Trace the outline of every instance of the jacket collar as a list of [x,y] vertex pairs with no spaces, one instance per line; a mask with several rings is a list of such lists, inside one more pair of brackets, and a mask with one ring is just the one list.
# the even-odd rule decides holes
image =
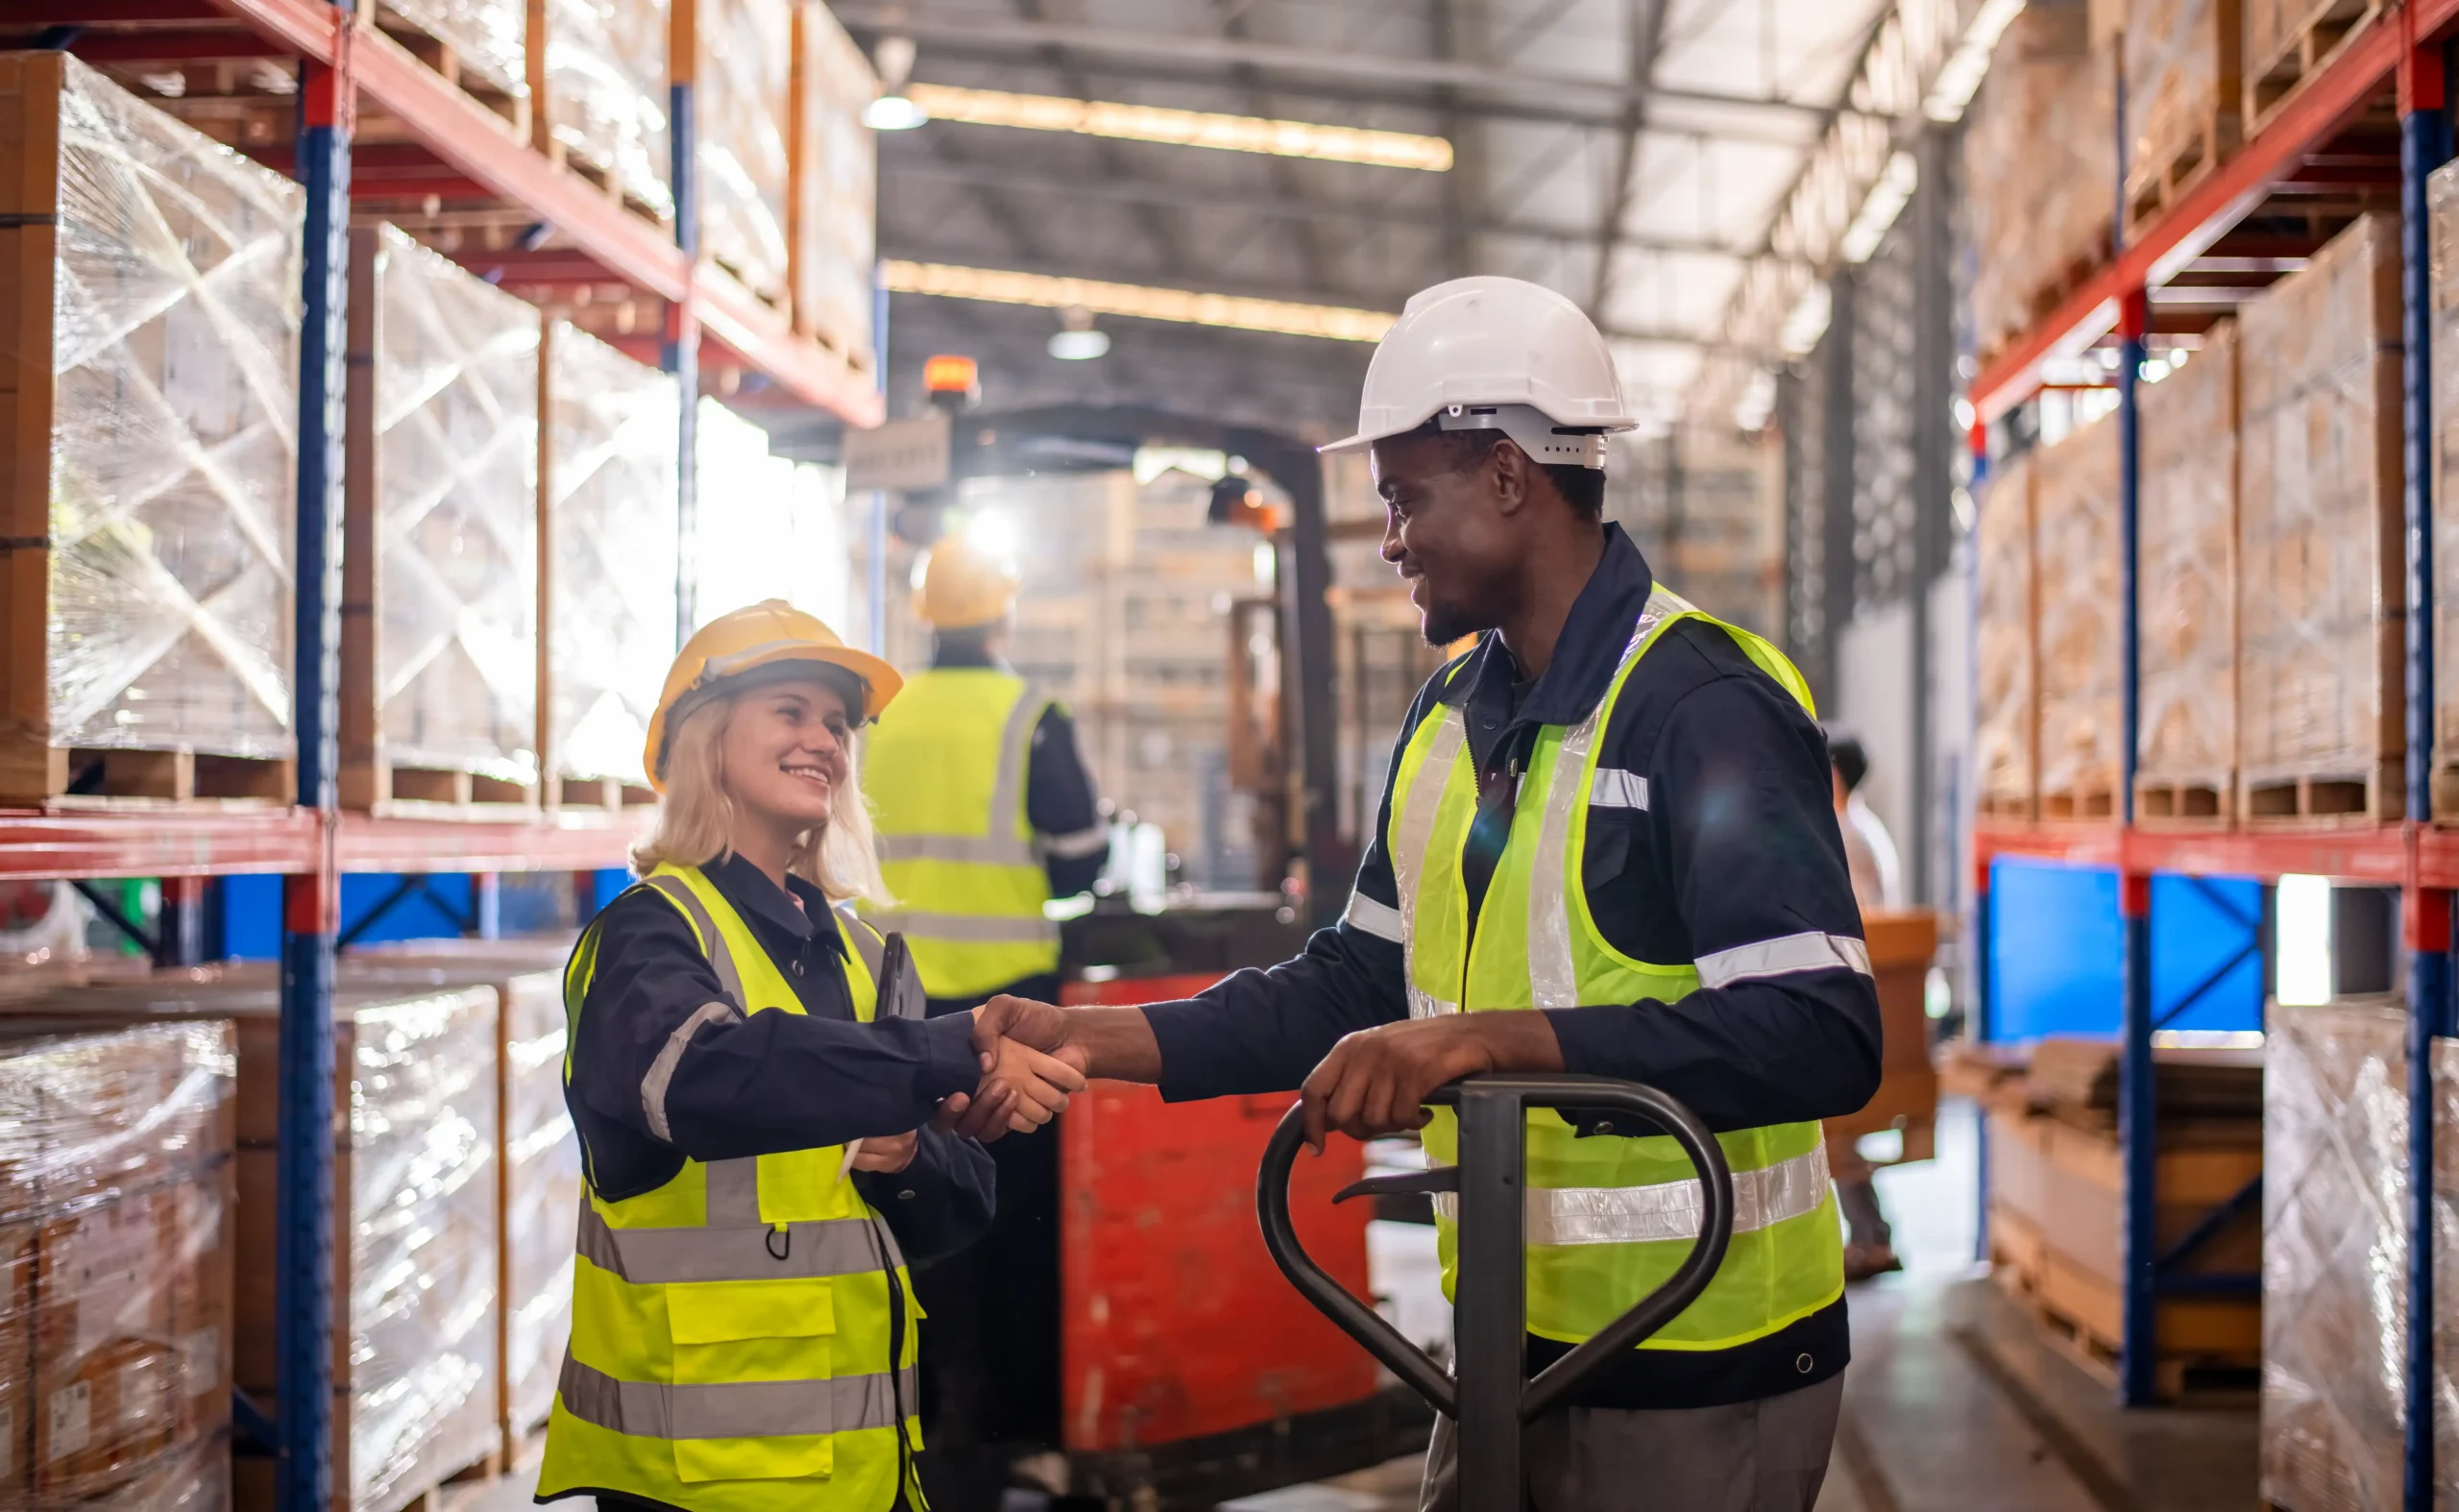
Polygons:
[[[1607,691],[1654,585],[1650,567],[1619,524],[1607,524],[1603,554],[1574,602],[1546,671],[1532,689],[1514,723],[1560,726],[1578,724],[1595,708]],[[1443,703],[1459,708],[1507,708],[1519,667],[1493,631],[1482,634],[1467,664],[1439,695]]]
[[833,910],[820,890],[801,877],[789,874],[786,890],[779,889],[765,873],[739,854],[730,851],[700,869],[744,918],[765,924],[801,944],[822,933],[819,921],[827,920],[826,940],[841,958],[846,948]]

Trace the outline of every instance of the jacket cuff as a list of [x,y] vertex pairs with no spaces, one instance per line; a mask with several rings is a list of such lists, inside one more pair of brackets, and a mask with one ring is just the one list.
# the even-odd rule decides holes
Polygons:
[[1216,1047],[1223,1029],[1218,1006],[1197,999],[1140,1005],[1159,1049],[1161,1077],[1157,1086],[1165,1102],[1203,1100],[1228,1092],[1229,1088],[1208,1086],[1203,1074],[1205,1067],[1226,1063]]
[[982,1081],[981,1061],[970,1041],[975,1016],[967,1012],[927,1019],[922,1026],[925,1057],[918,1070],[918,1092],[934,1105],[952,1095],[976,1091]]
[[1598,1005],[1541,1010],[1555,1033],[1567,1073],[1645,1082],[1645,1055],[1640,1042],[1642,1031],[1637,1008],[1627,1005]]

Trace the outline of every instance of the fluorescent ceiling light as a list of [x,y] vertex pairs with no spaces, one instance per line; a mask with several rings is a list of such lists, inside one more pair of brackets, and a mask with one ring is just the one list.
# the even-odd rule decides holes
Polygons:
[[920,127],[931,118],[928,111],[907,95],[886,94],[872,100],[864,109],[862,118],[864,125],[875,131],[900,131]]
[[1903,210],[1918,183],[1917,162],[1909,152],[1899,149],[1892,154],[1838,245],[1839,254],[1848,263],[1865,263]]
[[1397,317],[1384,312],[1014,272],[891,260],[882,263],[882,279],[889,291],[1063,309],[1079,305],[1092,313],[1362,342],[1378,342]]
[[1984,78],[1994,47],[2011,21],[2024,10],[2025,0],[1985,0],[1960,41],[1940,66],[1923,105],[1923,113],[1933,121],[1951,124],[1960,119]]
[[1827,329],[1832,318],[1832,291],[1825,280],[1810,283],[1787,318],[1780,333],[1780,347],[1790,356],[1805,356],[1814,350]]
[[1048,354],[1056,359],[1072,361],[1095,359],[1107,354],[1111,343],[1108,334],[1097,329],[1064,329],[1052,334],[1047,345]]
[[1444,137],[1136,105],[1024,94],[915,83],[905,90],[914,106],[933,119],[1299,158],[1440,172],[1452,167],[1452,145]]

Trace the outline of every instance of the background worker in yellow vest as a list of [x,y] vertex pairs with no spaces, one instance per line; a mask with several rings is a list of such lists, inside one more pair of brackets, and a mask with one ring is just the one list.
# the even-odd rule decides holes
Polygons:
[[[1182,1100],[1303,1085],[1309,1128],[1364,1137],[1421,1128],[1432,1160],[1453,1158],[1455,1123],[1422,1104],[1437,1085],[1475,1072],[1571,1070],[1651,1084],[1686,1103],[1716,1130],[1737,1182],[1735,1240],[1709,1290],[1657,1335],[1589,1380],[1570,1406],[1528,1427],[1531,1504],[1547,1512],[1809,1512],[1824,1478],[1849,1351],[1838,1216],[1817,1120],[1863,1107],[1879,1084],[1881,1020],[1829,789],[1826,754],[1797,672],[1765,642],[1699,614],[1658,583],[1626,534],[1602,520],[1606,432],[1631,427],[1608,348],[1575,305],[1535,284],[1483,276],[1441,284],[1413,298],[1372,359],[1357,433],[1334,449],[1369,449],[1388,515],[1382,553],[1407,582],[1429,644],[1482,633],[1422,690],[1396,746],[1381,814],[1344,918],[1281,966],[1237,973],[1194,1000],[1137,1009],[1059,1009],[1016,999],[994,1000],[977,1022]],[[1538,1111],[1528,1132],[1527,1309],[1531,1369],[1557,1360],[1671,1274],[1696,1237],[1698,1189],[1671,1141],[1610,1114]],[[1429,1451],[1423,1505],[1458,1512],[1448,1421]],[[1456,1210],[1437,1203],[1438,1236],[1449,1284]]]
[[[1036,694],[1004,661],[1020,578],[1011,563],[958,533],[931,548],[913,607],[936,631],[932,668],[909,679],[895,708],[868,738],[867,773],[883,872],[893,905],[865,912],[876,926],[901,931],[913,948],[934,1016],[969,1012],[998,992],[1049,1001],[1058,996],[1059,936],[1042,904],[1089,890],[1107,859],[1108,833],[1066,711]],[[1058,1151],[1055,1139],[1012,1140],[993,1147],[1001,1202],[986,1240],[924,1274],[916,1283],[933,1322],[922,1355],[926,1431],[942,1447],[1002,1446],[1020,1453],[1059,1447]],[[996,1502],[998,1486],[966,1478],[970,1469],[996,1479],[1007,1453],[937,1455],[925,1472],[933,1496],[949,1506]]]
[[880,887],[854,760],[853,733],[897,695],[899,676],[808,616],[775,599],[721,617],[694,635],[668,676],[644,760],[663,797],[654,833],[634,854],[642,879],[591,921],[568,967],[566,1096],[584,1152],[587,1187],[577,1229],[573,1329],[548,1430],[538,1500],[594,1493],[601,1506],[715,1512],[880,1512],[915,1506],[916,1322],[906,1267],[957,1250],[986,1231],[995,1202],[990,1160],[972,1136],[1044,1124],[1083,1081],[1070,1066],[1006,1040],[978,1055],[965,1019],[924,1022],[919,983],[902,941],[857,921],[842,905]]

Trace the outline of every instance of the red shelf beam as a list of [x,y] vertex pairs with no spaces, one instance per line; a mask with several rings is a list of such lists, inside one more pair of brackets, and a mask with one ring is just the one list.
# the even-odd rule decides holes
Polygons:
[[[318,826],[312,814],[299,809],[198,811],[159,810],[89,814],[0,810],[0,877],[82,879],[311,872],[317,865]],[[344,815],[337,846],[340,870],[353,872],[584,870],[624,866],[640,822],[638,816],[526,821],[427,820]]]
[[[2010,858],[2115,868],[2137,874],[2157,872],[2213,876],[2243,876],[2273,880],[2287,874],[2309,874],[2372,885],[2399,886],[2409,879],[2408,827],[2398,823],[2332,829],[2265,831],[2123,829],[2110,824],[1981,825],[1973,840],[1979,859]],[[2459,887],[2459,833],[2424,828],[2417,836],[2419,881],[2429,887]]]
[[623,866],[645,820],[637,814],[615,818],[566,817],[558,820],[514,821],[428,820],[345,815],[337,847],[339,869],[345,872],[419,872],[592,870]]

